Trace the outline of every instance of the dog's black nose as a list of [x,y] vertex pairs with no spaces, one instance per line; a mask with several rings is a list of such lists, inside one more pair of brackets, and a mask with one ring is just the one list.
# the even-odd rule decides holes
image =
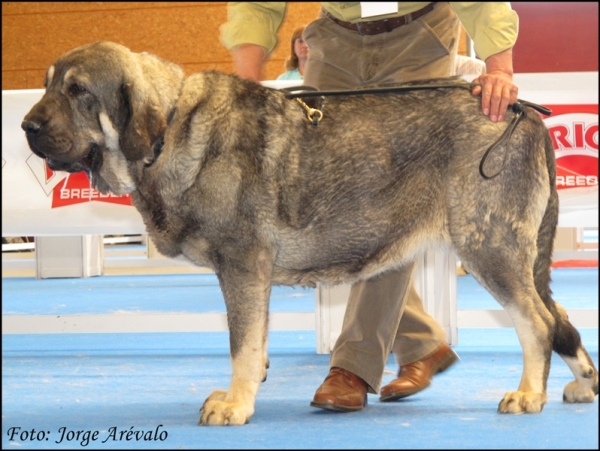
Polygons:
[[24,120],[21,125],[21,127],[26,133],[34,135],[38,134],[41,128],[41,125],[32,120]]

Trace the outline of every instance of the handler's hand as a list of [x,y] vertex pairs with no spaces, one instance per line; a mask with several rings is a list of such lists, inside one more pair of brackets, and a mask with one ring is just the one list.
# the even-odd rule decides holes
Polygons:
[[486,61],[486,69],[487,73],[476,78],[473,82],[472,95],[482,95],[482,111],[484,115],[489,116],[493,122],[502,121],[509,104],[517,102],[518,88],[512,81],[512,48],[508,50],[489,57]]

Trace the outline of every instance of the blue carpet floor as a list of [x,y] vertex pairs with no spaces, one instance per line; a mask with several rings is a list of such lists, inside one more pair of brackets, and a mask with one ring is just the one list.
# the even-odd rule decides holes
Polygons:
[[[563,361],[554,355],[548,383],[548,402],[540,415],[497,415],[496,406],[506,391],[517,388],[522,370],[522,353],[513,329],[460,329],[457,351],[462,360],[436,378],[430,389],[397,403],[380,403],[376,395],[369,395],[369,405],[362,412],[343,414],[311,409],[309,402],[328,371],[329,356],[315,354],[315,333],[271,331],[269,338],[269,355],[271,362],[267,381],[261,385],[252,422],[244,427],[209,428],[196,426],[199,406],[213,389],[226,389],[231,374],[227,333],[2,335],[2,449],[235,449],[598,449],[598,403],[570,405],[562,402],[562,389],[573,377]],[[3,279],[3,314],[63,314],[105,312],[127,309],[149,311],[223,311],[219,294],[209,276],[129,276],[35,281],[31,279]],[[598,269],[562,269],[553,271],[555,297],[568,308],[598,308]],[[315,294],[307,289],[277,288],[273,290],[272,311],[313,311]],[[487,303],[469,276],[459,278],[459,309]],[[583,341],[598,367],[598,329],[580,329]],[[397,368],[391,355],[382,382],[391,381]],[[171,293],[165,306],[165,290]]]

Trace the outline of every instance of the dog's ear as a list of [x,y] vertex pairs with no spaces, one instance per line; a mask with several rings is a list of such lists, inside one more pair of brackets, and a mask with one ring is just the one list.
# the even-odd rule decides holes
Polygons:
[[128,160],[133,161],[146,160],[150,162],[153,158],[153,144],[164,134],[167,123],[165,115],[158,101],[150,98],[149,94],[137,89],[132,81],[121,86],[121,97],[124,116],[120,137],[120,146],[123,153]]

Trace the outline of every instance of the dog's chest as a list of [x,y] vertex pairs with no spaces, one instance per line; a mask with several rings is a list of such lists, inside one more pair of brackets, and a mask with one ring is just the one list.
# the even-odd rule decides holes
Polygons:
[[134,205],[138,210],[142,216],[148,232],[152,240],[161,254],[171,257],[175,257],[181,254],[180,237],[182,233],[180,222],[166,207],[162,198],[151,191],[142,189],[139,189],[132,194],[132,198]]

